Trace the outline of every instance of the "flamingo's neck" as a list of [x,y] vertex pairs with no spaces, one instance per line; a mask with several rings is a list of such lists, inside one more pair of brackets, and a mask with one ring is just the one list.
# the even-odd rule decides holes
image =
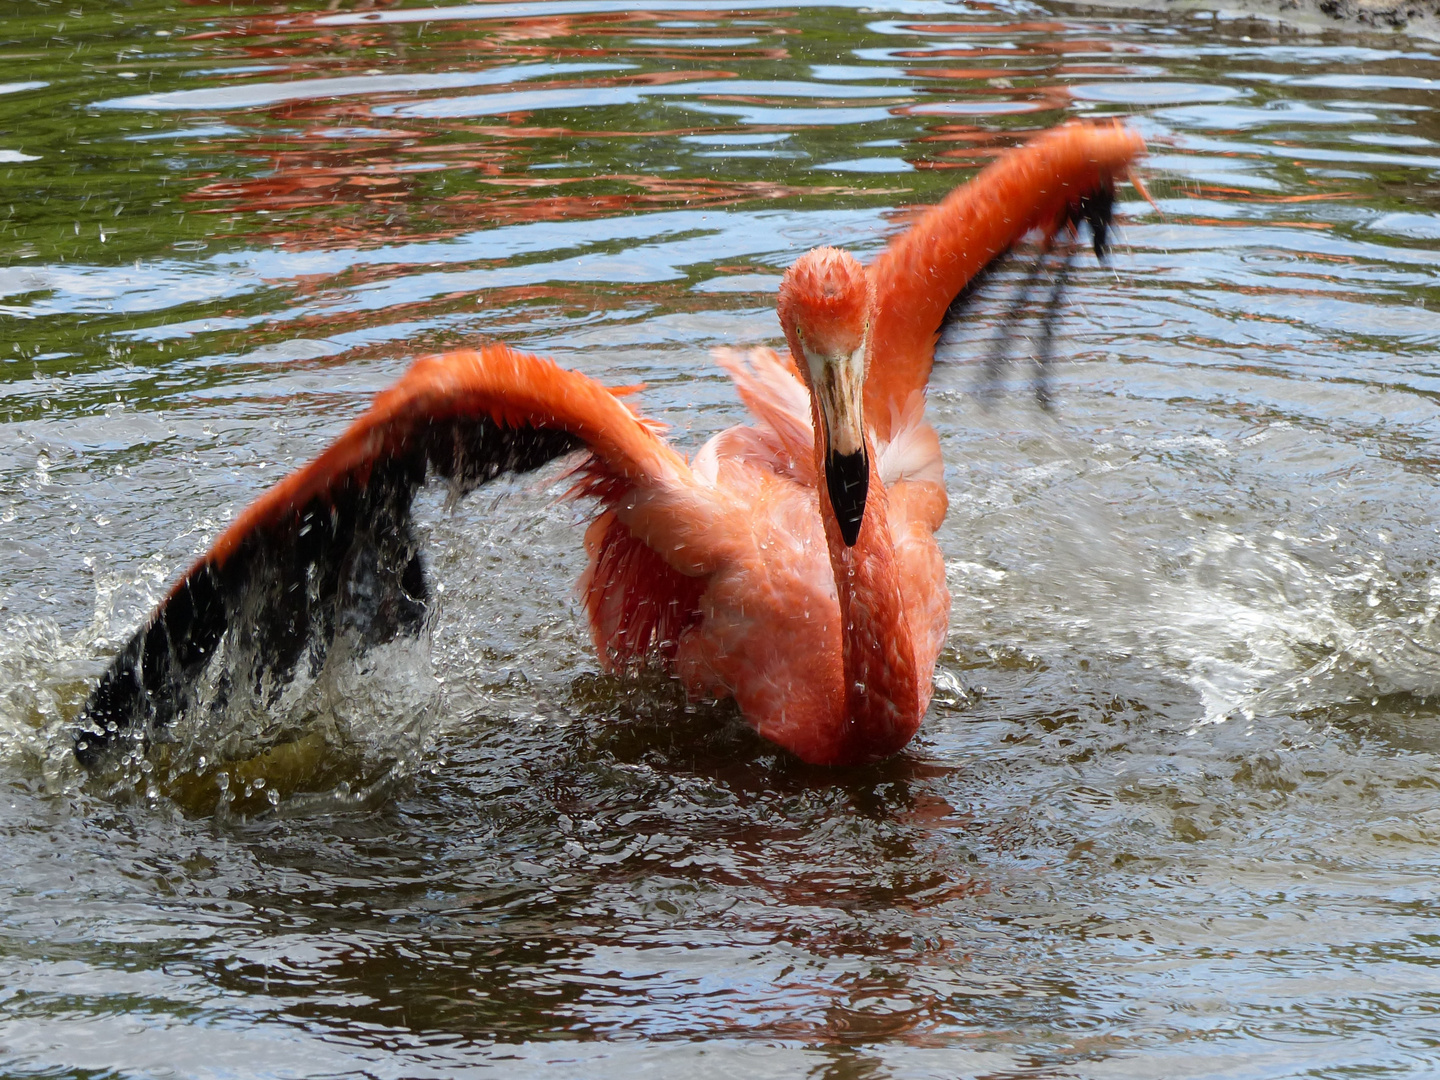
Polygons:
[[[860,533],[853,548],[845,545],[824,483],[819,484],[822,515],[839,599],[845,686],[845,716],[835,744],[835,765],[880,760],[904,748],[920,724],[923,704],[920,699],[913,640],[900,590],[900,577],[888,521],[888,498],[874,464],[876,454],[867,437],[870,472],[869,492]],[[823,477],[823,461],[816,463]]]

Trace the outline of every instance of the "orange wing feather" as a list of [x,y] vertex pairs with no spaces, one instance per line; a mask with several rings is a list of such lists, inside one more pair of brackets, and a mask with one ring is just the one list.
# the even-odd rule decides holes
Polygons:
[[192,703],[196,686],[229,634],[242,640],[224,669],[226,678],[261,683],[265,675],[287,676],[302,660],[320,661],[341,624],[373,643],[420,630],[427,610],[427,591],[410,520],[410,500],[429,474],[437,474],[467,490],[504,472],[531,470],[571,450],[587,446],[593,456],[586,469],[618,497],[640,485],[683,479],[689,472],[684,460],[600,383],[550,362],[497,345],[421,358],[321,455],[277,484],[247,507],[173,588],[119,655],[93,691],[75,728],[77,753],[87,765],[98,760],[127,728],[144,739]]
[[902,413],[911,393],[925,388],[929,378],[937,336],[949,305],[978,272],[1033,229],[1055,230],[1078,199],[1114,182],[1145,149],[1142,138],[1118,121],[1105,124],[1067,123],[1001,156],[967,184],[957,189],[894,240],[868,270],[874,291],[865,408],[881,439],[888,438],[892,415]]
[[281,521],[346,482],[366,483],[376,463],[404,455],[421,432],[449,420],[487,418],[508,429],[562,430],[585,443],[611,474],[631,482],[684,467],[684,460],[617,399],[617,395],[585,375],[503,345],[493,345],[480,350],[461,350],[419,358],[395,385],[379,394],[371,405],[326,451],[255,500],[233,521],[191,571],[210,562],[222,567],[236,548],[255,531]]
[[656,654],[667,662],[674,662],[682,633],[700,620],[700,599],[709,583],[709,576],[689,577],[672,568],[652,548],[636,537],[613,511],[605,511],[590,525],[584,538],[589,562],[578,586],[588,613],[594,647],[603,665],[611,669],[622,669]]

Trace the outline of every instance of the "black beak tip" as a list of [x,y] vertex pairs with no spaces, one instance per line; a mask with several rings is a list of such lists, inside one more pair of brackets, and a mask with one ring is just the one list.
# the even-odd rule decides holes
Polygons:
[[868,459],[863,449],[850,454],[831,453],[826,460],[826,473],[827,489],[843,540],[847,547],[853,547],[857,541],[862,526],[868,490]]

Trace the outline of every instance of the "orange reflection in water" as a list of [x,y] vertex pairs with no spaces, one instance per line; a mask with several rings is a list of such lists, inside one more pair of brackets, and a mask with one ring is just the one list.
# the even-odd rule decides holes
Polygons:
[[[813,194],[840,195],[855,191],[843,185],[803,188],[767,181],[710,181],[698,179],[668,179],[636,174],[539,180],[513,177],[494,181],[511,192],[494,194],[469,191],[424,201],[398,177],[380,176],[367,185],[364,175],[329,173],[241,182],[216,182],[186,196],[196,201],[215,200],[225,204],[202,212],[220,213],[238,210],[323,209],[325,213],[310,219],[289,217],[282,226],[249,229],[244,235],[297,250],[361,247],[390,243],[444,240],[482,228],[529,222],[596,219],[627,213],[683,207],[694,209],[725,207]],[[639,190],[609,193],[534,195],[534,188],[592,184],[599,181],[628,185]],[[346,203],[411,210],[412,214],[378,221],[367,215],[347,220],[336,211]]]

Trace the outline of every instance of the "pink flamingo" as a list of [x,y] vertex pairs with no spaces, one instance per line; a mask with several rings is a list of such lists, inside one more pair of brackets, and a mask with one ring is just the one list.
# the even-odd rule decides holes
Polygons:
[[250,505],[176,585],[95,687],[75,728],[76,752],[86,765],[101,761],[122,736],[149,741],[194,700],[196,682],[231,636],[233,655],[260,658],[236,679],[290,671],[321,656],[341,625],[371,642],[420,629],[428,596],[409,518],[411,496],[430,474],[472,488],[505,471],[526,471],[576,448],[589,450],[577,489],[600,506],[584,537],[589,561],[580,584],[597,653],[612,669],[656,655],[671,667],[692,695],[733,698],[754,730],[808,762],[835,765],[871,762],[896,753],[913,737],[929,705],[934,668],[947,633],[950,599],[934,534],[948,511],[939,440],[923,413],[936,339],[950,303],[979,271],[1032,230],[1049,238],[1088,219],[1101,249],[1116,181],[1145,149],[1137,133],[1114,123],[1059,127],[1004,155],[902,233],[867,270],[847,253],[824,247],[802,256],[783,277],[777,304],[790,356],[765,349],[720,354],[755,422],[723,431],[687,460],[611,391],[585,376],[501,345],[423,357],[327,450]]

